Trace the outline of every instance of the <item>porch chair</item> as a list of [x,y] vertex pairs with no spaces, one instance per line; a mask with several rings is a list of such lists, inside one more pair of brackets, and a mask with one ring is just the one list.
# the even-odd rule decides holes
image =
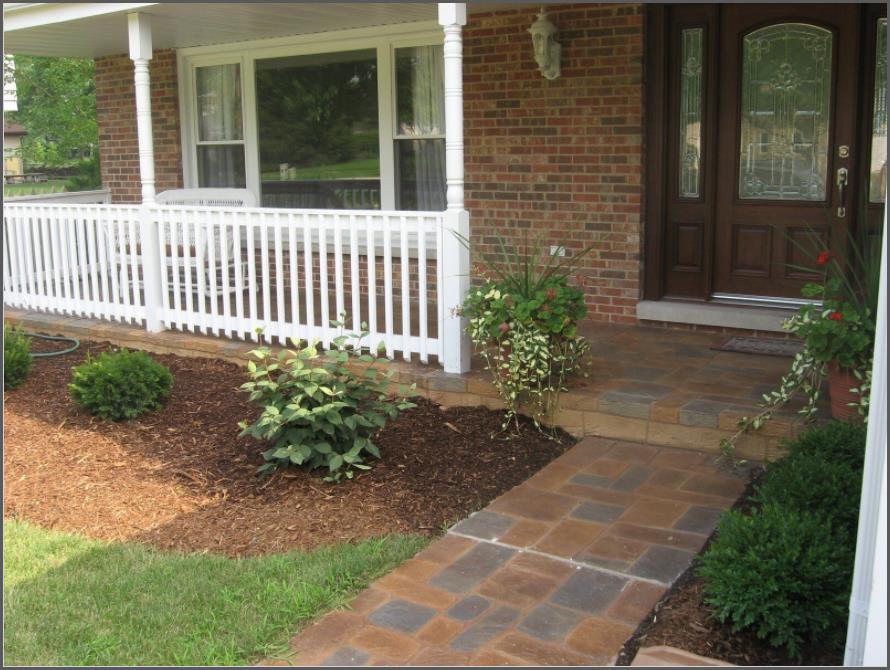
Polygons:
[[[233,208],[256,207],[256,200],[252,192],[246,189],[232,188],[198,188],[196,189],[172,189],[157,194],[156,203],[160,205],[222,207]],[[198,270],[197,249],[201,248],[206,271],[209,257],[208,250],[208,241],[199,228],[198,239],[180,240],[179,245],[188,245],[190,249],[189,267],[181,270],[191,272],[193,292],[198,293],[197,275]],[[234,247],[235,241],[231,236],[228,240],[228,265],[234,273]],[[203,294],[208,297],[215,297],[222,293],[221,276],[218,276],[217,291],[213,292],[208,281]],[[173,259],[165,253],[168,276],[168,285],[172,286]],[[125,285],[122,263],[128,263],[133,260],[129,257],[121,260],[121,291]],[[143,283],[141,279],[128,282],[134,290],[141,290]],[[112,236],[114,251],[118,249],[115,228],[106,231]],[[242,262],[242,277],[247,275],[247,260]],[[217,248],[216,253],[217,272],[221,275],[221,268],[219,264],[219,253]],[[237,290],[231,282],[228,293],[232,293]],[[184,277],[180,277],[180,286],[185,287]],[[141,265],[141,252],[137,256],[137,260]],[[180,256],[180,268],[183,260]]]

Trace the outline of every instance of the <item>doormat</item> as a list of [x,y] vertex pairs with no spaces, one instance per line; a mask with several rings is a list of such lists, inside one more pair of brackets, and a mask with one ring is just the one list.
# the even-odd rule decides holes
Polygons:
[[712,347],[712,350],[775,356],[792,357],[802,350],[803,343],[792,339],[769,338],[732,337],[720,346]]

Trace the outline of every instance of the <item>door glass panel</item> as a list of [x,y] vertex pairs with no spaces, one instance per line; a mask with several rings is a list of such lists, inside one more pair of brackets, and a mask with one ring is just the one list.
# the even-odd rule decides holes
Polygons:
[[702,52],[703,28],[693,28],[681,30],[680,114],[679,193],[680,198],[697,198],[700,194],[700,173],[702,102]]
[[246,184],[245,174],[244,151],[242,144],[228,144],[226,145],[198,145],[197,150],[197,160],[199,185],[203,188],[245,188]]
[[240,69],[240,64],[228,64],[223,65],[200,67],[196,69],[196,85],[198,116],[198,140],[204,142],[213,142],[242,139],[242,111]]
[[376,50],[366,50],[283,57],[256,60],[256,90],[262,206],[298,208],[380,209],[380,173]]
[[873,203],[885,202],[887,182],[886,160],[887,156],[887,97],[886,82],[887,18],[880,18],[877,24],[876,56],[872,132],[871,147],[869,201]]
[[742,60],[739,195],[741,199],[798,201],[822,201],[826,200],[829,126],[831,91],[832,33],[820,27],[796,23],[783,23],[762,28],[745,36],[742,47]]

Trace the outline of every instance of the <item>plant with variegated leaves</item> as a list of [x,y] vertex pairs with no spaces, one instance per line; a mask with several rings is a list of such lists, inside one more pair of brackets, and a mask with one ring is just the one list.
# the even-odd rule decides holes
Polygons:
[[275,354],[265,345],[249,353],[258,360],[247,363],[251,379],[240,388],[250,394],[250,401],[263,409],[262,414],[252,423],[240,422],[241,436],[248,435],[271,445],[264,455],[266,463],[258,469],[261,474],[269,473],[282,466],[304,466],[310,469],[327,468],[326,481],[339,481],[343,477],[351,479],[357,470],[369,470],[365,456],[382,457],[374,441],[375,434],[404,410],[414,407],[407,399],[415,387],[399,386],[396,396],[392,398],[391,378],[395,371],[381,368],[388,360],[362,351],[361,342],[369,334],[362,323],[363,332],[335,337],[332,350],[320,351],[318,339],[303,347],[296,339],[292,340],[295,349],[285,349]]

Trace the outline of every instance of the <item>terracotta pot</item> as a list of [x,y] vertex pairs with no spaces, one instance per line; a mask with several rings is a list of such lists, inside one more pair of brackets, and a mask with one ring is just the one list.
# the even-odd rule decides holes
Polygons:
[[832,417],[838,420],[848,420],[860,417],[856,408],[848,406],[848,403],[857,403],[858,395],[849,390],[859,386],[859,382],[850,370],[839,367],[835,361],[828,365],[828,378]]

